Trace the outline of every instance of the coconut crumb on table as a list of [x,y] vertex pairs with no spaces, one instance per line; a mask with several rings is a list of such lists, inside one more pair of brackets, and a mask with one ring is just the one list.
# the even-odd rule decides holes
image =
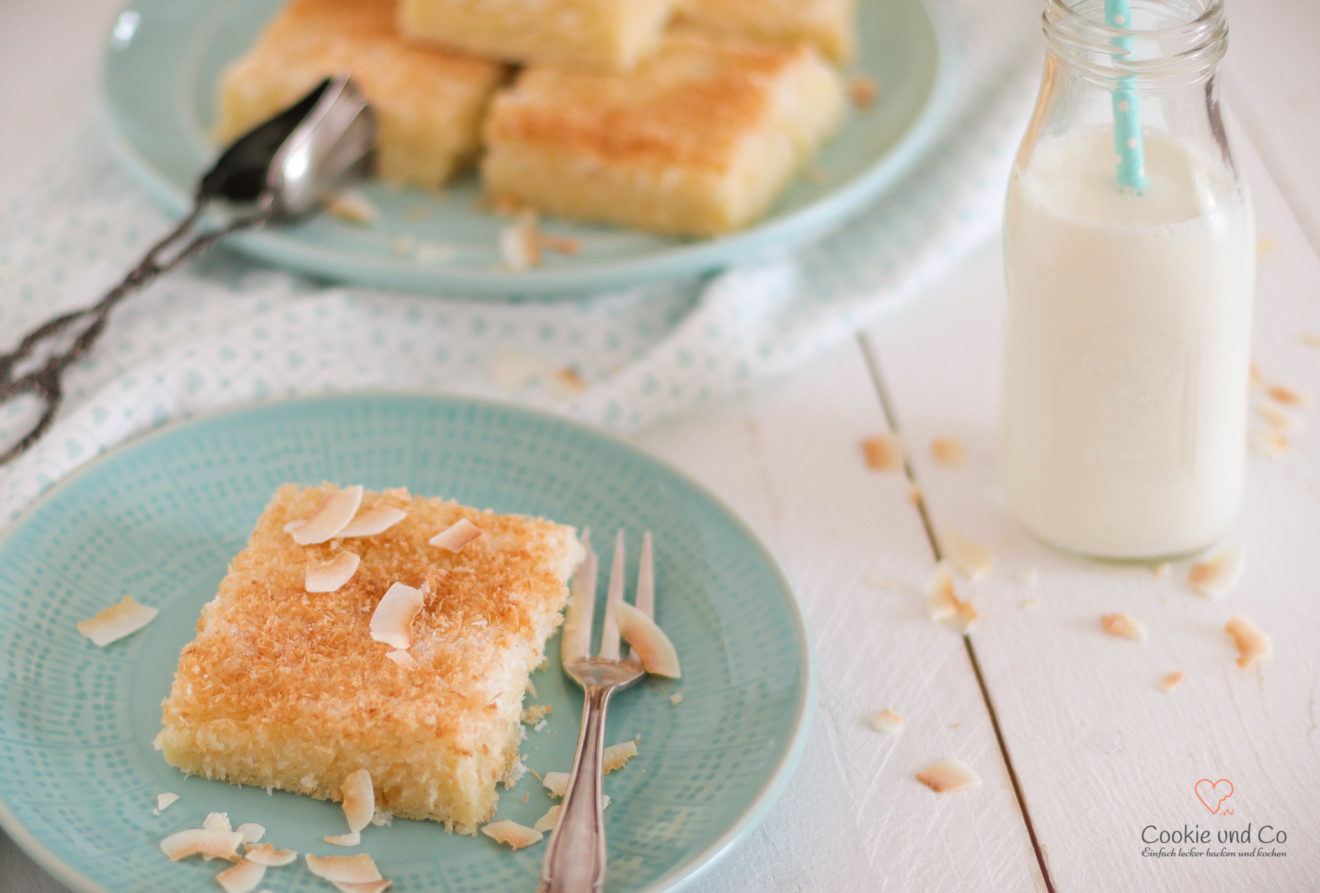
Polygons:
[[916,774],[916,779],[932,789],[936,793],[956,792],[979,786],[983,780],[971,768],[955,759],[946,759],[930,766]]
[[1212,599],[1222,597],[1237,583],[1245,563],[1245,552],[1242,544],[1234,544],[1223,549],[1206,561],[1194,563],[1189,570],[1186,582],[1189,588],[1202,595]]
[[931,443],[931,453],[936,462],[947,467],[960,467],[966,464],[967,458],[966,450],[963,444],[958,438],[948,436],[934,438]]
[[1256,407],[1258,413],[1271,430],[1281,435],[1291,432],[1299,428],[1301,424],[1300,418],[1275,403],[1263,402]]
[[867,719],[868,723],[875,731],[891,735],[900,731],[905,721],[901,715],[891,709],[886,709],[870,714]]
[[1276,458],[1285,454],[1290,449],[1290,440],[1276,429],[1265,428],[1253,431],[1250,440],[1252,448],[1257,452],[1272,458]]
[[1278,403],[1289,406],[1303,406],[1310,402],[1307,396],[1286,386],[1276,384],[1268,388],[1266,392],[1267,396]]
[[671,704],[675,706],[679,705],[683,700],[683,694],[680,692],[672,694],[669,699]]
[[1167,693],[1171,693],[1183,682],[1185,677],[1183,673],[1179,671],[1174,671],[1165,675],[1160,682],[1160,688]]
[[1146,631],[1140,623],[1125,613],[1104,614],[1101,618],[1103,630],[1110,635],[1120,637],[1139,642],[1144,641],[1146,637]]
[[900,469],[903,463],[903,453],[901,441],[892,434],[884,434],[867,438],[861,441],[861,448],[865,464],[868,469],[879,471],[892,471]]
[[535,704],[527,707],[522,711],[521,721],[526,724],[536,724],[543,720],[553,712],[553,705],[549,704]]
[[1245,617],[1239,615],[1230,619],[1223,629],[1232,637],[1239,652],[1237,663],[1240,668],[1245,669],[1257,661],[1270,656],[1272,652],[1271,642],[1267,634]]
[[936,566],[926,586],[926,603],[928,616],[933,620],[943,622],[964,633],[968,632],[979,619],[979,615],[969,601],[961,599],[956,594],[951,567],[947,560],[941,560]]

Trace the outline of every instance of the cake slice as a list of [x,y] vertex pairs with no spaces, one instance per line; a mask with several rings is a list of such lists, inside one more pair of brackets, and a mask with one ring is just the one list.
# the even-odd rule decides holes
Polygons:
[[856,0],[700,0],[678,0],[678,20],[713,33],[745,36],[786,44],[809,42],[834,61],[846,61],[853,56],[855,41],[853,20]]
[[[313,518],[339,489],[329,485],[310,488],[281,486],[257,523],[246,547],[234,558],[215,598],[203,607],[195,639],[183,649],[169,697],[164,701],[161,746],[166,761],[190,774],[336,800],[349,773],[366,768],[373,780],[378,808],[403,817],[434,820],[454,831],[472,835],[496,808],[497,786],[518,765],[521,705],[530,674],[542,659],[545,643],[560,621],[569,578],[584,552],[572,528],[547,521],[489,512],[395,490],[364,494],[356,518],[388,523],[390,507],[407,513],[382,532],[299,546],[295,522]],[[381,642],[381,600],[397,583],[420,590],[420,609],[405,626],[410,642]],[[361,557],[350,577],[332,592],[307,592],[309,570],[335,566],[334,557],[347,551]],[[470,525],[480,532],[471,541],[455,535]]]
[[656,46],[674,5],[674,0],[399,0],[398,22],[401,33],[412,40],[433,42],[473,54],[515,62],[530,62],[613,70],[630,69]]
[[838,75],[807,45],[785,48],[673,29],[654,54],[629,73],[606,73],[532,66],[496,98],[485,126],[487,152],[482,164],[483,183],[496,199],[526,205],[564,217],[624,224],[660,233],[705,236],[736,230],[761,216],[841,120],[845,102]]
[[349,73],[376,113],[380,130],[375,172],[385,180],[437,188],[477,155],[481,119],[490,98],[505,77],[506,69],[498,63],[471,58],[433,46],[415,45],[404,40],[395,29],[393,4],[374,0],[293,0],[269,23],[252,48],[223,72],[218,89],[217,139],[226,142],[297,100],[326,76]]

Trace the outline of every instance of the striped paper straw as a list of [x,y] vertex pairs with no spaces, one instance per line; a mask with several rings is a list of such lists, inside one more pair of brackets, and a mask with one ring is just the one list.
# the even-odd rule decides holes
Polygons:
[[[1118,87],[1111,93],[1114,124],[1114,140],[1118,181],[1121,186],[1140,191],[1146,185],[1146,172],[1144,162],[1144,150],[1139,118],[1138,98],[1132,87],[1136,76],[1128,75],[1119,78]],[[1130,28],[1131,14],[1128,0],[1105,0],[1106,23],[1113,27]],[[1134,45],[1131,37],[1113,37],[1110,44],[1130,53]],[[1115,58],[1122,58],[1125,54],[1115,54]]]

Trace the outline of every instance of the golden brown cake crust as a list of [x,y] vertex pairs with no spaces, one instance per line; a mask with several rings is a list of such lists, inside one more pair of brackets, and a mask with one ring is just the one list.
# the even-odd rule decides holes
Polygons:
[[[540,659],[545,639],[559,621],[569,571],[582,551],[570,528],[540,520],[483,512],[440,500],[408,497],[402,490],[366,495],[363,508],[382,503],[407,509],[406,519],[378,535],[311,546],[296,545],[284,525],[311,516],[333,487],[302,488],[282,486],[258,522],[246,548],[235,557],[215,599],[203,608],[196,639],[183,649],[170,696],[164,703],[163,749],[168,760],[187,771],[335,799],[343,777],[358,767],[371,769],[382,808],[401,815],[434,818],[469,833],[494,807],[494,784],[516,760],[517,715],[528,673]],[[381,596],[396,581],[423,589],[426,599],[412,626],[415,670],[405,670],[384,657],[390,647],[371,638],[368,625]],[[326,562],[341,549],[355,552],[363,559],[354,577],[337,592],[312,594],[303,590],[307,568]],[[483,534],[455,555],[427,541],[461,517],[481,527]]]
[[738,145],[748,131],[763,124],[771,113],[772,97],[763,84],[802,63],[808,52],[805,48],[784,49],[738,40],[714,38],[677,28],[666,37],[660,49],[633,72],[624,75],[535,67],[526,69],[513,87],[497,97],[487,128],[488,139],[547,145],[557,150],[604,158],[619,164],[635,163],[723,171],[733,162]]

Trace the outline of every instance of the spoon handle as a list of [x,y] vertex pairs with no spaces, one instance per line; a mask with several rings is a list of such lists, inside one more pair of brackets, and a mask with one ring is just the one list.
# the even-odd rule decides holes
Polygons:
[[[62,373],[88,352],[104,330],[110,312],[126,296],[148,285],[160,275],[208,249],[222,238],[237,231],[262,225],[272,217],[272,208],[266,203],[250,214],[236,217],[224,226],[199,233],[176,250],[170,251],[186,237],[205,209],[208,198],[201,194],[188,215],[167,234],[155,243],[121,281],[92,305],[52,317],[26,333],[14,350],[0,356],[0,406],[22,395],[35,396],[44,403],[40,417],[30,430],[0,456],[0,466],[23,453],[41,437],[53,422],[63,398]],[[18,367],[40,350],[46,352],[45,362],[23,374],[17,374]],[[73,334],[61,351],[59,343]]]

